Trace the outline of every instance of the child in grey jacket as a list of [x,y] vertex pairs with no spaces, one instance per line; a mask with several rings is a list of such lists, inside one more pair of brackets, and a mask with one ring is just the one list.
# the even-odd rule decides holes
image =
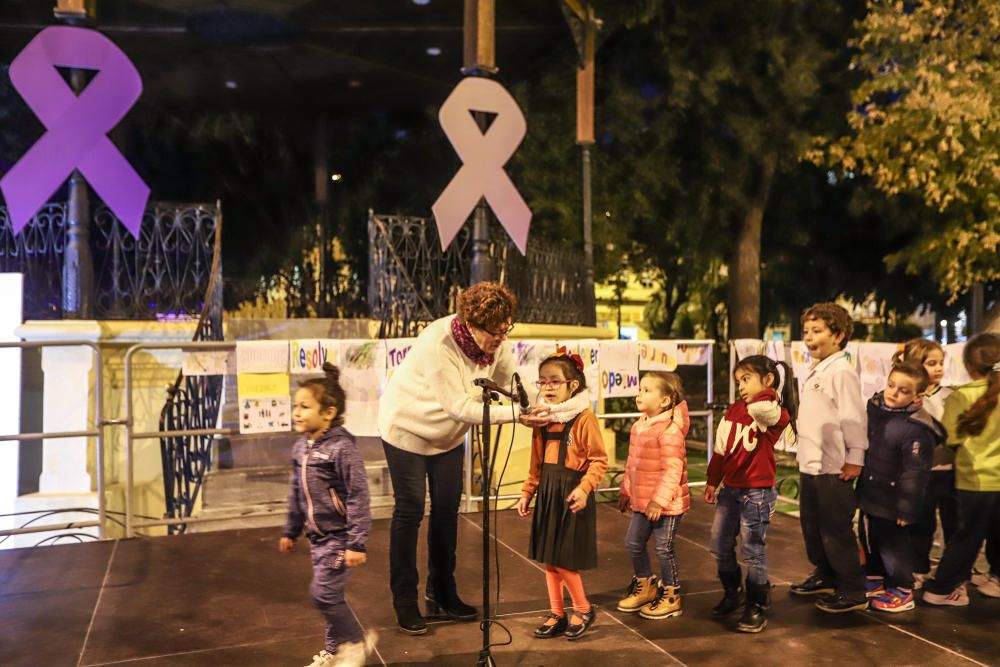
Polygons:
[[295,540],[304,530],[310,542],[313,575],[310,592],[326,623],[325,648],[314,657],[310,667],[329,667],[345,665],[363,665],[367,654],[374,650],[375,633],[365,634],[343,595],[349,569],[366,563],[366,547],[371,521],[366,473],[354,437],[342,425],[346,395],[339,383],[339,369],[328,363],[323,366],[325,378],[304,381],[296,393],[293,410],[293,426],[302,435],[293,446],[291,483],[288,501],[288,515],[279,548],[282,553],[292,552]]

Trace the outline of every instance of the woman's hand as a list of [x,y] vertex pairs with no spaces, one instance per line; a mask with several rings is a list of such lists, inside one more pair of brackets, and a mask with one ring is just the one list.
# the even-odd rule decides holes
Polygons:
[[367,561],[367,557],[365,552],[354,551],[347,549],[344,553],[344,563],[347,568],[353,568],[365,564]]
[[284,553],[288,553],[294,550],[294,539],[287,537],[282,537],[279,541],[279,552]]
[[570,510],[575,513],[584,509],[587,504],[587,494],[577,486],[569,495],[565,500],[569,505]]
[[544,426],[552,422],[551,411],[548,406],[540,405],[535,405],[526,413],[521,413],[519,420],[521,424],[532,428]]
[[862,466],[846,463],[845,462],[840,475],[840,479],[844,481],[849,481],[859,477],[862,471]]
[[656,503],[651,501],[646,505],[645,515],[649,521],[657,521],[661,517],[662,513],[662,508]]
[[518,503],[517,507],[517,511],[520,517],[524,517],[528,516],[531,510],[529,506],[531,498],[523,494]]

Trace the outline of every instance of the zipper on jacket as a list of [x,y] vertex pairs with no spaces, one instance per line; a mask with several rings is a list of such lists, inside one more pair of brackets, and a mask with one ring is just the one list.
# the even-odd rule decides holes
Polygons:
[[309,458],[311,451],[312,443],[306,440],[306,450],[300,468],[300,481],[306,500],[307,507],[306,520],[307,524],[317,534],[322,535],[323,533],[319,530],[314,518],[314,507],[307,481],[307,467]]

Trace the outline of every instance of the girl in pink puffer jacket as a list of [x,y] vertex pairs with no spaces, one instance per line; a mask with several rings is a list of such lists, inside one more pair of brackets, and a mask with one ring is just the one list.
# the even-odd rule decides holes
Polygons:
[[[618,611],[637,612],[644,618],[663,619],[681,615],[678,564],[674,544],[676,531],[682,516],[690,507],[690,497],[688,488],[685,437],[689,428],[688,409],[678,375],[665,372],[648,372],[641,379],[636,404],[642,415],[632,427],[628,459],[620,491],[619,508],[623,513],[631,510],[632,515],[625,541],[633,565],[634,575],[624,598],[618,602]],[[653,575],[646,544],[652,534],[655,540],[655,548],[660,566],[660,580]]]

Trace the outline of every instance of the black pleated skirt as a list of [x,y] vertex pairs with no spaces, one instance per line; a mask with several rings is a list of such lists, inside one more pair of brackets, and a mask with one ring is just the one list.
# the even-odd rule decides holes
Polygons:
[[559,464],[543,463],[533,514],[529,555],[535,561],[571,570],[582,570],[594,568],[597,564],[596,533],[596,501],[593,492],[588,498],[587,507],[574,514],[565,499],[578,485],[583,476],[582,472],[571,470]]

